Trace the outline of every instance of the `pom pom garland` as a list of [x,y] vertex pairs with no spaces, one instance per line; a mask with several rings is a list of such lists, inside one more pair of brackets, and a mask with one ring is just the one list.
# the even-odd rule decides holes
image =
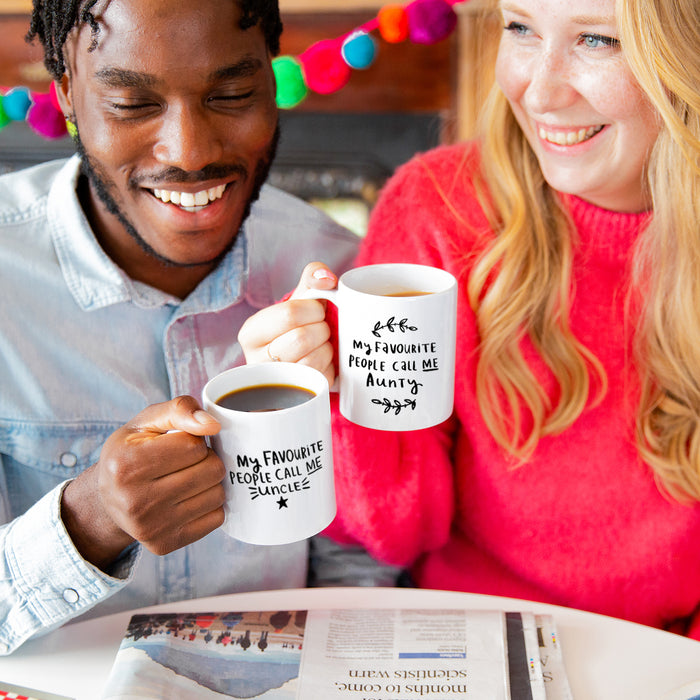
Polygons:
[[[376,29],[386,43],[397,43],[407,40],[419,44],[432,44],[447,38],[457,26],[457,16],[452,6],[468,0],[413,0],[406,5],[390,4],[381,8],[376,18],[338,38],[322,40],[310,46],[298,56],[280,56],[273,59],[272,66],[277,84],[276,102],[279,108],[292,109],[307,97],[309,90],[325,96],[341,89],[349,82],[353,70],[365,70],[375,61],[378,50],[376,41],[370,34]],[[0,130],[12,121],[26,121],[33,130],[46,138],[55,139],[75,132],[74,124],[67,123],[58,103],[55,84],[51,83],[49,93],[30,92],[26,87],[16,87],[0,93]]]
[[10,89],[3,97],[3,107],[6,114],[10,120],[17,121],[21,121],[25,119],[32,103],[29,90],[23,87],[18,87]]
[[62,110],[58,100],[57,90],[56,83],[52,81],[49,87],[49,94],[51,99],[51,103],[54,107],[57,112],[62,112]]
[[[327,95],[341,89],[350,80],[352,69],[366,69],[375,61],[378,46],[369,33],[377,29],[381,37],[389,43],[398,43],[409,38],[413,43],[430,44],[443,40],[453,32],[457,24],[457,16],[452,6],[467,0],[414,0],[405,6],[393,4],[382,7],[375,19],[357,28],[343,37],[322,40],[307,48],[298,58],[302,68],[303,78],[308,89],[320,94]],[[285,109],[287,100],[278,101],[278,106]],[[286,94],[286,87],[278,88],[278,94]]]
[[377,50],[375,40],[367,33],[360,30],[351,34],[344,40],[341,50],[341,56],[351,69],[367,69],[374,61]]
[[442,40],[453,32],[457,24],[457,17],[451,5],[445,0],[417,0],[407,7],[410,40],[415,43],[422,44],[432,44]]
[[272,67],[274,72],[277,85],[276,101],[280,108],[289,109],[294,107],[305,99],[308,93],[308,89],[304,81],[303,73],[301,65],[298,60],[290,56],[281,56],[272,60]]
[[11,119],[6,113],[3,107],[3,102],[1,97],[0,100],[0,130],[5,126],[10,123]]
[[303,52],[299,57],[303,70],[306,83],[309,89],[323,95],[331,94],[345,86],[351,77],[351,69],[342,57],[339,42],[335,40],[323,40],[314,44]]
[[381,38],[388,43],[399,43],[405,41],[409,36],[409,23],[408,14],[405,8],[399,5],[388,5],[380,9],[377,18],[378,28]]
[[37,133],[45,138],[56,139],[65,136],[67,132],[67,127],[55,94],[55,88],[52,83],[52,91],[45,93],[31,92],[27,87],[17,87],[7,90],[4,94],[0,94],[0,129],[6,126],[13,121],[25,121]]
[[50,94],[43,94],[35,93],[33,96],[33,104],[28,113],[26,119],[29,126],[42,136],[51,139],[57,139],[67,134],[66,120],[60,110],[56,110],[51,98]]

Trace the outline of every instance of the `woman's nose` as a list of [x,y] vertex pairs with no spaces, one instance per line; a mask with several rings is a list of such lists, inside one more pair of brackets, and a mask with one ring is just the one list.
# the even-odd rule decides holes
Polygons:
[[573,76],[572,68],[566,57],[553,51],[544,51],[532,63],[529,83],[525,93],[525,99],[528,109],[533,113],[541,115],[570,106],[575,100],[578,94],[573,82]]

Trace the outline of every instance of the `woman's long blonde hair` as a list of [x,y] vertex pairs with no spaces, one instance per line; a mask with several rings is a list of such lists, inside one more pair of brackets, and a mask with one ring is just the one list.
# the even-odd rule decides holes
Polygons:
[[[589,401],[602,397],[607,387],[604,369],[595,356],[575,338],[568,323],[572,291],[573,226],[559,196],[544,182],[539,165],[502,92],[494,84],[482,113],[483,201],[497,236],[475,267],[469,281],[469,299],[476,314],[481,340],[477,377],[477,395],[484,418],[495,439],[519,460],[526,461],[541,437],[563,431],[579,417]],[[700,28],[699,0],[618,0],[617,16],[623,51],[637,79],[664,122],[647,171],[655,215],[635,255],[634,287],[645,310],[636,336],[643,395],[638,418],[638,447],[669,493],[700,499],[700,176],[699,166]],[[559,387],[558,400],[553,404],[530,370],[520,348],[523,338],[528,337],[550,370]],[[482,22],[492,28],[498,0],[485,0]]]

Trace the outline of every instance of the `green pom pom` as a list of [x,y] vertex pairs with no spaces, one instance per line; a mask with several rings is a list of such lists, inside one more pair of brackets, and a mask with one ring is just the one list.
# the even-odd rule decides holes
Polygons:
[[3,107],[2,100],[2,96],[0,96],[0,129],[6,126],[11,120],[9,116],[6,113]]
[[280,56],[272,60],[272,66],[275,76],[277,84],[277,88],[276,101],[279,108],[286,109],[290,109],[296,106],[305,99],[308,94],[308,88],[305,82],[303,72],[300,63],[294,58],[290,56]]

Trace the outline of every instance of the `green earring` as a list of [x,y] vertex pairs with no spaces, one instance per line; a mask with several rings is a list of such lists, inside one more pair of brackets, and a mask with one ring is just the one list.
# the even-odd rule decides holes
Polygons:
[[77,135],[77,127],[75,123],[68,117],[66,117],[66,125],[67,131],[71,138],[75,139]]

